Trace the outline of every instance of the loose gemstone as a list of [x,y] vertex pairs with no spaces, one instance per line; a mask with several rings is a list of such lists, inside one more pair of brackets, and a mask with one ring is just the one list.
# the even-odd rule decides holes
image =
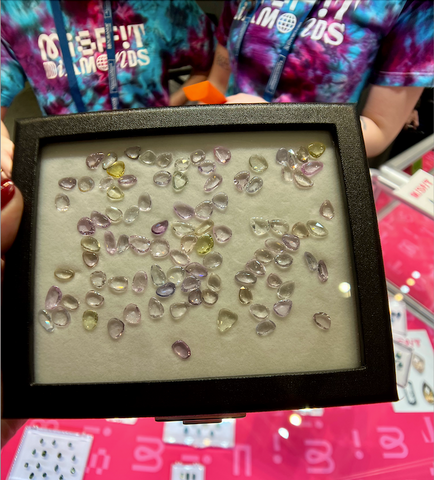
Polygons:
[[146,194],[141,195],[138,200],[138,206],[140,210],[140,211],[147,212],[151,210],[152,205],[152,201],[150,196],[148,193],[144,193]]
[[203,264],[206,268],[210,269],[214,269],[220,267],[223,262],[223,258],[221,254],[217,252],[211,252],[206,255],[205,256],[203,260]]
[[172,229],[176,236],[181,237],[194,233],[194,228],[191,224],[183,222],[173,222],[172,225]]
[[168,256],[170,251],[170,246],[167,240],[161,239],[155,239],[151,241],[150,246],[150,252],[153,258],[164,258]]
[[257,324],[256,329],[256,331],[257,335],[262,336],[266,336],[273,332],[275,330],[276,326],[274,322],[272,320],[266,319]]
[[223,164],[225,164],[229,162],[231,158],[231,152],[230,150],[226,148],[221,146],[216,146],[213,151],[216,159],[216,160]]
[[165,233],[168,227],[168,221],[166,220],[162,221],[155,224],[151,227],[151,232],[156,235],[161,235]]
[[215,304],[218,300],[218,294],[212,290],[210,289],[206,289],[202,291],[202,295],[203,303],[207,306],[211,306]]
[[50,332],[50,333],[54,331],[54,325],[50,315],[46,310],[42,309],[38,311],[38,320],[41,325],[46,331]]
[[87,192],[91,191],[94,188],[95,184],[94,180],[91,177],[87,176],[82,176],[78,181],[78,187],[81,192]]
[[310,155],[315,158],[319,158],[324,152],[326,149],[325,145],[320,142],[314,142],[309,145],[308,146],[308,150]]
[[65,281],[71,280],[74,277],[75,273],[73,270],[66,268],[57,268],[54,273],[54,275],[58,280]]
[[55,206],[57,210],[62,212],[67,211],[70,205],[70,201],[68,196],[63,194],[57,194],[55,198]]
[[[170,268],[169,268],[166,274],[167,280],[173,283],[177,286],[181,285],[185,277],[185,269],[180,266],[174,266]],[[173,253],[173,249],[172,252],[170,253]]]
[[328,271],[325,262],[322,260],[321,259],[318,263],[318,268],[317,273],[318,271],[318,276],[321,282],[325,283],[328,279]]
[[111,338],[115,340],[119,339],[122,335],[124,331],[125,325],[120,319],[116,318],[112,318],[108,321],[107,326],[108,332]]
[[114,181],[112,177],[108,176],[109,177],[104,177],[100,180],[99,185],[99,189],[102,191],[107,191],[110,187],[114,185]]
[[171,153],[162,153],[157,156],[156,164],[161,168],[166,168],[172,163],[173,159],[173,157]]
[[205,220],[209,219],[213,212],[213,204],[211,201],[205,200],[197,205],[195,209],[195,213],[196,217],[200,219]]
[[252,273],[258,276],[262,276],[265,275],[266,271],[265,266],[260,262],[256,259],[252,259],[246,263],[245,268]]
[[61,305],[68,310],[73,311],[77,310],[80,304],[80,303],[76,298],[69,294],[67,294],[63,296],[62,300]]
[[323,167],[323,163],[318,161],[309,161],[301,166],[301,171],[304,175],[309,177],[313,176],[321,171]]
[[422,388],[422,392],[426,401],[431,404],[434,404],[434,393],[430,386],[426,383],[424,381]]
[[84,264],[88,267],[91,268],[95,267],[98,263],[99,259],[98,255],[96,253],[84,251],[82,256]]
[[116,240],[114,234],[110,231],[106,231],[104,234],[104,238],[106,249],[107,252],[111,255],[113,255],[117,253],[117,245]]
[[146,150],[146,151],[142,153],[139,157],[139,161],[147,165],[154,165],[156,161],[157,157],[155,153],[154,152],[150,150]]
[[252,155],[249,160],[249,164],[252,170],[257,173],[262,173],[268,169],[268,163],[264,157],[260,155]]
[[204,151],[200,149],[199,149],[191,153],[190,157],[191,161],[193,164],[197,164],[202,161],[205,160],[206,155]]
[[207,277],[208,273],[207,268],[202,265],[201,264],[196,262],[191,262],[186,268],[186,273],[200,279]]
[[99,252],[100,248],[100,245],[98,241],[95,237],[83,237],[81,241],[81,246],[83,250],[95,253]]
[[222,225],[216,225],[218,226],[214,226],[213,231],[214,237],[217,243],[226,243],[231,239],[232,235],[232,231],[229,227]]
[[106,283],[107,278],[105,273],[101,271],[95,271],[90,274],[90,281],[92,285],[96,288],[100,289],[104,287]]
[[165,298],[170,296],[174,294],[176,289],[176,285],[175,284],[171,282],[167,282],[156,289],[156,294],[161,297]]
[[114,163],[109,167],[106,170],[109,175],[115,178],[119,178],[123,176],[125,172],[125,166],[124,162],[120,161],[118,161]]
[[175,171],[173,175],[172,181],[172,185],[175,192],[179,192],[183,190],[186,186],[188,183],[188,178],[186,174],[180,171]]
[[263,182],[262,178],[255,176],[250,179],[245,188],[245,192],[249,194],[255,194],[260,190],[261,190],[263,186]]
[[156,264],[155,264],[151,266],[151,279],[154,285],[157,286],[161,286],[165,284],[167,280],[166,279],[166,275],[160,266]]
[[127,189],[133,186],[137,183],[137,177],[134,175],[128,174],[130,175],[125,175],[118,179],[118,182],[119,186],[125,189]]
[[122,276],[113,276],[115,277],[110,277],[107,283],[109,288],[114,292],[119,293],[125,292],[127,290],[128,286],[128,280],[126,277]]
[[108,206],[105,211],[105,215],[110,219],[111,223],[116,224],[120,222],[123,216],[123,214],[122,210],[112,206]]
[[218,174],[213,174],[212,176],[207,179],[204,185],[204,191],[207,193],[214,191],[215,189],[219,187],[223,180],[222,176]]
[[280,285],[278,289],[277,294],[278,298],[283,300],[285,299],[289,299],[292,295],[294,291],[295,287],[295,283],[292,281],[287,281]]
[[306,225],[300,222],[297,222],[292,228],[291,233],[292,231],[292,234],[300,238],[305,238],[309,236],[309,231],[306,226]]
[[235,275],[235,279],[238,283],[246,285],[252,285],[256,283],[257,279],[255,275],[250,272],[246,271],[238,271]]
[[58,306],[52,310],[51,315],[52,321],[55,326],[61,327],[65,327],[69,325],[71,318],[69,312],[62,306]]
[[148,304],[148,312],[150,317],[154,319],[156,319],[161,318],[164,314],[164,308],[162,304],[157,298],[153,297],[151,297]]
[[306,224],[308,230],[310,234],[314,237],[319,238],[323,238],[327,236],[328,235],[328,231],[321,223],[314,221],[308,221]]
[[71,177],[66,177],[59,180],[58,184],[62,189],[67,190],[71,190],[76,186],[77,182],[77,181],[75,178]]
[[138,271],[135,275],[133,279],[131,287],[134,292],[138,294],[139,294],[143,293],[147,286],[148,281],[148,277],[145,271]]
[[128,250],[130,246],[129,241],[129,236],[125,234],[121,234],[118,239],[117,242],[117,253],[119,254],[123,253]]
[[191,355],[191,351],[189,347],[185,342],[181,340],[177,340],[177,341],[173,343],[172,348],[175,354],[179,356],[180,358],[184,360],[188,359]]
[[298,159],[293,149],[289,149],[288,152],[288,165],[293,171],[297,168],[298,164]]
[[330,201],[329,200],[325,200],[322,204],[320,208],[319,213],[325,218],[329,220],[333,218],[335,214],[334,209]]
[[273,252],[278,254],[282,253],[286,251],[286,246],[281,242],[272,238],[270,238],[265,241],[265,245],[267,249]]
[[189,304],[185,302],[181,302],[179,303],[175,303],[171,305],[170,306],[170,313],[173,319],[178,320],[185,316],[189,308]]
[[286,182],[289,183],[293,181],[293,169],[288,165],[286,165],[282,167],[281,172],[282,179]]
[[124,222],[128,224],[130,224],[134,222],[137,218],[139,214],[140,210],[138,206],[137,205],[133,205],[131,206],[125,210],[124,217]]
[[95,231],[95,225],[92,220],[88,217],[83,217],[78,221],[77,226],[78,232],[83,235],[94,235]]
[[209,253],[212,249],[214,245],[214,242],[213,237],[209,234],[205,234],[198,238],[196,245],[196,252],[200,255],[205,255]]
[[212,202],[214,206],[218,209],[222,211],[225,211],[228,206],[228,198],[227,194],[223,192],[219,192],[212,198]]
[[94,225],[99,228],[104,228],[102,229],[108,228],[111,224],[111,222],[109,218],[105,215],[97,211],[92,211],[91,213],[91,217],[90,217]]
[[193,290],[201,288],[200,287],[201,283],[200,279],[195,277],[196,276],[188,275],[190,276],[186,276],[182,283],[181,287],[181,291],[185,293],[187,293]]
[[303,174],[300,170],[296,169],[295,171],[294,169],[294,174],[293,179],[294,177],[294,183],[300,188],[304,189],[311,188],[314,184],[314,183],[310,178]]
[[219,311],[217,322],[217,326],[220,332],[224,333],[232,327],[238,319],[238,315],[230,310],[225,308],[224,308]]
[[281,165],[286,165],[288,162],[288,151],[284,148],[279,148],[276,154],[276,162]]
[[218,275],[214,273],[210,273],[207,283],[209,288],[214,291],[218,293],[221,289],[221,279]]
[[250,179],[250,172],[246,171],[239,171],[234,177],[234,184],[238,191],[243,191],[248,183]]
[[162,170],[154,174],[153,180],[154,184],[161,187],[165,187],[169,185],[170,181],[172,180],[172,176],[170,172]]
[[308,161],[309,159],[309,152],[307,148],[303,146],[300,146],[299,150],[297,152],[297,157],[300,162],[304,163]]
[[277,302],[273,305],[273,310],[275,314],[281,317],[285,317],[290,313],[292,306],[292,301],[290,300],[284,299],[286,300],[281,300]]
[[190,160],[187,158],[180,158],[176,160],[174,165],[175,171],[178,171],[183,172],[187,171],[190,165]]
[[249,307],[250,314],[256,319],[259,320],[263,320],[268,317],[270,313],[269,309],[265,306],[261,304],[254,304]]
[[91,307],[97,307],[101,306],[104,302],[104,297],[99,293],[95,291],[92,290],[86,293],[85,299],[86,303]]
[[129,147],[124,151],[125,155],[131,159],[136,160],[139,156],[141,151],[141,147],[139,146],[131,146],[133,147]]
[[106,170],[116,162],[118,157],[117,158],[117,154],[114,152],[108,152],[105,156],[102,164],[102,168],[105,170]]
[[191,261],[188,255],[185,253],[181,251],[176,249],[172,249],[170,252],[170,255],[172,259],[175,264],[183,266],[187,266]]
[[270,229],[270,225],[268,220],[263,217],[252,217],[250,220],[250,225],[252,230],[256,235],[261,236],[267,234]]
[[211,220],[210,219],[203,221],[195,230],[195,234],[196,236],[200,236],[210,231],[214,226],[214,222]]
[[424,372],[425,368],[425,360],[420,356],[414,353],[413,354],[411,362],[413,367],[421,374]]
[[272,252],[271,252],[267,249],[257,249],[254,254],[257,260],[263,264],[267,264],[271,262],[274,258],[274,256]]
[[309,252],[305,252],[304,255],[305,260],[308,267],[311,272],[317,271],[318,269],[318,263],[314,255]]
[[293,257],[288,253],[284,252],[284,253],[277,254],[275,258],[274,259],[275,264],[280,267],[283,268],[288,268],[293,262]]
[[193,234],[189,234],[184,236],[181,238],[181,248],[183,252],[188,254],[192,252],[197,242],[197,237]]
[[140,254],[144,254],[148,252],[150,248],[150,242],[146,237],[137,235],[131,235],[129,238],[129,244],[131,248],[135,253]]
[[289,250],[294,251],[298,250],[298,249],[300,245],[300,240],[298,236],[291,234],[287,233],[283,235],[281,239],[284,244]]
[[89,169],[94,170],[96,169],[103,160],[104,158],[104,153],[100,152],[96,153],[93,153],[88,156],[86,160],[86,164]]
[[194,208],[189,205],[188,205],[184,203],[178,202],[176,203],[175,203],[173,209],[174,207],[175,214],[180,218],[184,220],[187,220],[195,216],[195,212]]
[[274,219],[269,222],[271,230],[275,233],[279,235],[283,235],[289,231],[289,224],[285,221],[281,219]]
[[251,291],[248,287],[242,286],[241,285],[239,292],[239,302],[245,305],[250,304],[253,300],[253,295]]
[[278,288],[282,285],[282,281],[280,277],[276,274],[275,273],[271,273],[267,278],[267,285],[271,288]]
[[198,288],[191,290],[188,295],[188,301],[190,305],[197,306],[201,304],[203,300],[201,290]]
[[315,323],[320,329],[325,330],[329,330],[331,325],[331,320],[330,316],[323,312],[318,312],[313,315],[313,319]]
[[115,185],[111,185],[107,190],[107,195],[111,200],[118,201],[123,199],[124,198],[124,194],[120,189],[119,187]]
[[206,159],[198,163],[198,170],[201,174],[205,175],[209,175],[214,172],[216,168],[216,164],[214,161]]
[[45,301],[45,309],[48,310],[52,310],[57,307],[60,303],[62,299],[62,293],[58,286],[51,286],[47,293]]

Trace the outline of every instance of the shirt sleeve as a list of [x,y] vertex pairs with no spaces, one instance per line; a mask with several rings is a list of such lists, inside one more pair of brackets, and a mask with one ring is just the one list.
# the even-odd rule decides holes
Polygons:
[[216,33],[218,43],[226,48],[229,35],[233,20],[237,12],[240,0],[227,0],[225,2],[223,10],[221,15]]
[[14,56],[7,42],[2,37],[1,42],[1,107],[9,107],[15,97],[25,86],[26,76],[21,66]]
[[382,86],[401,86],[434,87],[434,52],[433,5],[432,0],[413,0],[407,2],[400,15],[390,31],[383,39],[370,81],[371,83]]

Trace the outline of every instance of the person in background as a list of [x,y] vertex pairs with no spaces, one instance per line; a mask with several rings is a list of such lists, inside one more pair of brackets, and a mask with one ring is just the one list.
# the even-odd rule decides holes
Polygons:
[[296,102],[357,103],[363,89],[369,85],[369,93],[360,118],[368,158],[374,157],[383,151],[394,139],[404,126],[424,88],[434,86],[433,22],[433,4],[431,0],[350,0],[316,1],[286,0],[282,1],[260,0],[226,0],[217,31],[218,43],[212,68],[208,80],[229,98],[227,103]]

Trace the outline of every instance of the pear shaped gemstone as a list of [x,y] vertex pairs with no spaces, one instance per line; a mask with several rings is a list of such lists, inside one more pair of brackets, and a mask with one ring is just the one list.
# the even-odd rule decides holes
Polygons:
[[228,206],[228,196],[227,194],[223,192],[219,192],[212,198],[212,202],[215,208],[219,209],[221,211],[225,211]]
[[110,219],[111,223],[115,224],[119,223],[122,219],[123,218],[123,214],[122,210],[112,206],[108,206],[105,211],[105,215]]
[[234,184],[238,191],[243,191],[248,183],[250,179],[250,172],[246,171],[239,171],[234,177]]
[[82,320],[83,326],[85,330],[90,331],[94,329],[97,325],[98,321],[98,314],[95,312],[91,310],[87,310],[83,313]]
[[94,180],[91,177],[87,176],[82,176],[78,181],[78,187],[80,191],[85,193],[90,191],[94,188],[95,184]]
[[426,401],[430,404],[434,404],[434,393],[430,386],[426,383],[424,381],[422,388],[422,392]]
[[99,252],[100,248],[100,245],[98,241],[95,237],[83,237],[81,241],[81,246],[83,250],[95,253]]
[[223,262],[223,258],[221,254],[217,252],[211,252],[206,255],[205,256],[203,260],[203,264],[206,268],[210,269],[214,269],[220,267]]
[[329,330],[331,325],[331,320],[330,316],[323,312],[318,312],[313,315],[313,318],[314,322],[320,329],[325,330]]
[[172,180],[172,176],[170,172],[162,170],[158,172],[153,176],[153,180],[154,184],[160,187],[167,187],[171,181]]
[[271,273],[267,278],[267,285],[271,288],[278,288],[282,285],[282,281],[280,277],[276,274],[275,273]]
[[104,153],[100,152],[96,153],[93,153],[88,156],[86,160],[86,164],[89,169],[94,170],[98,167],[103,160],[104,158]]
[[187,171],[190,165],[190,159],[186,158],[180,158],[176,160],[174,165],[175,171],[178,171],[183,172]]
[[300,240],[298,236],[291,234],[287,233],[283,235],[281,239],[284,244],[289,250],[294,251],[298,250],[298,249],[300,245]]
[[134,175],[130,175],[125,175],[117,180],[120,187],[124,189],[128,189],[135,185],[137,182],[137,177]]
[[164,258],[168,256],[170,251],[170,246],[167,240],[157,238],[157,239],[152,240],[150,244],[150,251],[153,258]]
[[84,251],[82,256],[84,264],[88,267],[91,268],[95,267],[98,263],[99,259],[98,254],[91,252]]
[[214,246],[214,242],[213,237],[209,234],[205,234],[198,238],[196,245],[196,252],[200,255],[205,255],[209,253],[212,249]]
[[216,164],[213,160],[209,160],[205,159],[198,164],[198,171],[203,175],[209,175],[214,172],[216,168]]
[[258,276],[262,276],[266,274],[266,270],[264,265],[256,259],[251,259],[253,260],[248,261],[245,266],[246,270],[247,270]]
[[307,148],[303,146],[301,146],[297,152],[297,157],[300,162],[304,163],[308,161],[309,159],[309,152]]
[[273,332],[275,330],[276,326],[274,322],[268,319],[266,319],[257,324],[256,329],[256,333],[260,336],[266,336]]
[[168,227],[168,222],[169,221],[165,220],[164,221],[154,224],[151,228],[152,233],[156,235],[161,235],[165,233]]
[[223,244],[221,243],[226,243],[231,239],[232,235],[232,231],[229,227],[222,225],[218,225],[213,227],[213,234],[216,241],[218,243]]
[[176,249],[172,249],[170,252],[170,255],[174,263],[181,266],[187,266],[191,261],[188,255],[185,253],[181,251]]
[[269,222],[271,230],[278,235],[283,235],[289,231],[289,223],[281,219],[274,219]]
[[215,304],[218,300],[218,293],[210,289],[206,289],[202,291],[202,299],[205,306],[211,306]]
[[191,355],[191,351],[189,347],[185,342],[181,340],[177,340],[172,346],[172,349],[177,356],[184,360],[188,359]]
[[301,170],[296,169],[293,176],[294,182],[299,188],[303,189],[307,189],[313,187],[314,183],[311,179],[302,173]]
[[265,241],[265,245],[267,249],[276,254],[284,253],[287,250],[285,245],[281,242],[273,238],[270,238]]
[[267,234],[270,229],[270,225],[268,220],[263,217],[252,217],[250,220],[250,225],[252,230],[256,235],[261,236]]
[[73,270],[66,268],[57,268],[54,273],[54,275],[58,280],[65,281],[71,280],[74,277],[75,273]]
[[200,279],[197,278],[191,275],[187,275],[189,276],[186,276],[182,283],[181,288],[182,293],[187,293],[193,290],[200,288],[201,283]]
[[106,247],[106,251],[111,255],[113,255],[118,252],[117,251],[117,245],[116,240],[114,234],[110,231],[106,231],[104,234],[104,239]]
[[251,285],[256,284],[257,280],[256,276],[252,273],[247,271],[238,271],[235,276],[235,280],[239,283],[245,285]]
[[208,276],[208,272],[207,268],[199,263],[195,262],[191,262],[186,268],[186,273],[195,277],[199,279],[202,279]]
[[65,327],[69,325],[71,318],[69,312],[62,306],[56,306],[51,312],[51,319],[55,326],[61,327]]
[[317,271],[318,269],[318,263],[314,255],[309,252],[305,252],[304,255],[305,260],[308,267],[311,272]]
[[117,186],[116,185],[112,185],[108,187],[107,191],[107,195],[111,200],[118,201],[122,200],[124,198],[124,194],[121,189]]
[[136,253],[141,255],[145,254],[149,251],[150,247],[150,242],[146,237],[137,235],[131,235],[129,238],[129,244],[131,249]]
[[211,201],[205,200],[197,205],[195,209],[195,216],[199,219],[205,220],[209,219],[213,212],[213,204]]
[[291,281],[288,281],[281,284],[277,291],[277,294],[278,298],[284,300],[289,299],[292,295],[294,291],[295,287],[295,282]]
[[197,242],[197,236],[193,234],[189,234],[184,236],[181,239],[181,248],[183,252],[188,254],[192,252]]
[[319,213],[325,218],[329,220],[333,218],[335,214],[334,209],[330,201],[329,200],[325,200],[320,207]]
[[212,174],[206,181],[204,185],[204,191],[207,193],[214,191],[215,189],[219,187],[223,180],[222,176],[218,174]]
[[275,264],[280,267],[283,268],[288,268],[293,262],[293,258],[289,253],[283,252],[284,253],[277,254],[274,259]]
[[273,310],[275,314],[281,317],[285,317],[290,313],[292,306],[292,301],[290,300],[280,300],[273,305]]
[[309,177],[313,176],[318,173],[323,169],[323,163],[318,161],[310,161],[301,166],[301,171],[305,176]]
[[[181,285],[185,277],[185,269],[180,266],[174,266],[170,268],[169,268],[166,274],[166,276],[168,281],[173,283],[177,286]],[[173,253],[173,249],[172,252],[170,253]]]
[[120,319],[116,318],[112,318],[108,321],[107,326],[108,332],[111,338],[115,340],[118,340],[122,335],[124,331],[125,327],[125,325]]
[[263,248],[260,249],[256,250],[254,256],[255,254],[256,259],[263,264],[267,264],[271,262],[274,258],[273,254],[270,250]]
[[95,225],[93,221],[88,217],[82,217],[78,222],[77,224],[77,228],[78,232],[82,235],[94,235],[95,231]]
[[106,283],[107,278],[105,273],[101,271],[95,271],[90,274],[90,281],[92,285],[96,288],[100,289],[104,287]]
[[200,149],[197,150],[191,153],[190,158],[190,159],[193,164],[197,164],[202,161],[205,160],[206,155],[204,151]]
[[116,161],[110,166],[106,169],[107,173],[111,176],[115,178],[119,178],[123,176],[125,172],[125,166],[124,162],[120,161]]
[[138,206],[137,205],[133,205],[131,206],[125,210],[124,217],[124,222],[128,224],[132,223],[138,218],[139,212],[140,211]]
[[110,277],[107,283],[109,288],[114,292],[117,293],[121,293],[126,291],[128,287],[128,280],[126,277],[122,276],[113,276],[115,277]]
[[111,220],[105,215],[97,211],[92,211],[90,217],[92,221],[97,228],[102,228],[104,229],[108,228],[111,224]]
[[268,169],[268,163],[264,157],[260,155],[252,155],[249,160],[249,163],[250,167],[254,172],[258,173],[262,173]]
[[313,221],[311,220],[306,223],[307,228],[309,232],[313,237],[320,238],[325,238],[328,234],[328,230],[319,222]]
[[296,222],[298,223],[295,223],[291,230],[292,234],[300,238],[305,238],[309,236],[309,231],[306,226],[306,225],[300,222]]
[[253,300],[253,295],[251,291],[248,287],[244,286],[241,286],[239,292],[239,300],[241,304],[246,305],[250,304]]
[[166,275],[160,266],[156,264],[155,264],[151,266],[151,279],[154,285],[157,286],[161,286],[165,284],[167,280],[166,279]]
[[139,210],[143,212],[147,212],[151,210],[152,205],[152,201],[150,196],[148,193],[144,193],[146,194],[141,195],[138,200],[138,204]]
[[40,324],[46,331],[50,333],[54,331],[54,325],[50,315],[46,310],[42,309],[38,311],[38,320]]
[[171,282],[167,282],[156,289],[156,294],[160,297],[165,298],[171,296],[175,293],[176,288],[175,284]]
[[182,219],[183,220],[187,220],[194,217],[195,213],[195,209],[189,205],[179,202],[178,202],[174,204],[174,211],[178,217]]
[[162,153],[157,156],[156,164],[161,168],[166,168],[172,163],[173,159],[173,157],[171,153]]
[[214,290],[212,291],[219,292],[221,289],[221,279],[218,274],[212,273],[211,273],[208,278],[207,284],[208,284],[209,289]]
[[172,185],[175,192],[179,192],[181,191],[187,186],[188,182],[188,178],[186,174],[180,171],[175,171],[174,175],[173,173]]
[[155,153],[154,152],[150,150],[146,150],[146,151],[142,153],[139,157],[139,161],[146,165],[154,165],[156,161],[157,157]]
[[218,315],[217,324],[219,331],[223,333],[229,330],[235,324],[238,319],[238,315],[230,310],[225,308],[224,308],[219,311]]
[[144,292],[147,286],[148,282],[148,277],[145,271],[138,271],[135,275],[132,282],[132,289],[135,293],[140,294]]
[[124,153],[129,158],[135,160],[139,157],[141,151],[141,147],[139,146],[133,146],[127,148]]
[[129,240],[129,236],[125,234],[121,234],[118,239],[117,242],[117,253],[120,254],[124,253],[126,251],[130,248]]
[[314,142],[310,144],[309,143],[308,148],[309,154],[314,158],[318,158],[325,152],[326,148],[324,144],[320,142]]
[[248,181],[248,182],[245,188],[245,192],[249,194],[255,194],[261,190],[263,186],[263,182],[262,178],[255,176]]
[[116,162],[118,157],[117,158],[117,154],[114,152],[108,152],[104,157],[102,164],[102,167],[105,171],[106,170]]
[[78,309],[80,304],[80,303],[76,298],[69,294],[67,294],[63,296],[61,304],[63,307],[70,311],[74,311]]
[[70,205],[70,201],[68,196],[63,194],[57,194],[55,198],[55,206],[58,211],[63,212],[67,211],[68,210]]
[[252,316],[257,320],[262,320],[268,317],[270,313],[269,309],[265,306],[261,304],[254,304],[249,307],[249,311]]
[[46,296],[45,303],[45,309],[48,310],[52,310],[57,307],[60,303],[62,299],[62,293],[59,287],[55,286],[52,286],[48,291]]
[[214,155],[217,161],[218,161],[223,164],[225,164],[229,162],[231,158],[231,151],[228,149],[222,146],[218,146],[214,148]]
[[104,297],[99,293],[93,290],[89,290],[91,291],[88,291],[85,297],[86,304],[93,308],[96,308],[101,306],[104,302]]
[[188,295],[188,301],[190,305],[197,306],[201,304],[203,300],[201,290],[197,288],[190,291]]
[[324,283],[328,280],[328,271],[325,262],[322,260],[321,259],[318,263],[318,268],[317,273],[318,271],[318,276],[321,282]]
[[190,306],[188,303],[184,302],[179,302],[181,303],[175,303],[170,306],[170,313],[173,319],[178,320],[184,317],[188,310]]
[[281,165],[286,165],[288,162],[288,152],[286,148],[279,148],[279,149],[276,154],[276,162]]
[[59,180],[58,184],[62,189],[67,190],[71,190],[76,186],[77,182],[77,181],[75,178],[71,177],[66,177]]
[[191,224],[183,222],[173,222],[172,225],[172,229],[176,236],[181,237],[194,233],[195,229],[194,228]]

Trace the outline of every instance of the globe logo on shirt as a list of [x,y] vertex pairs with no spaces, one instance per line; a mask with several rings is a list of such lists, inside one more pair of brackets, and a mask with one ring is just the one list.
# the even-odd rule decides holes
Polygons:
[[108,65],[107,54],[103,53],[104,54],[99,55],[96,61],[96,65],[99,71],[108,71]]
[[294,14],[290,13],[286,13],[282,15],[281,15],[278,20],[276,25],[279,32],[283,33],[287,33],[293,30],[297,22],[297,18]]

